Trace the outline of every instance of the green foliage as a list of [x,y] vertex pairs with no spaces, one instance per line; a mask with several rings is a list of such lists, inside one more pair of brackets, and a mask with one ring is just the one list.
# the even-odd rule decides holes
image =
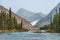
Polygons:
[[[18,24],[15,16],[13,17],[14,16],[10,16],[12,15],[11,12],[11,7],[9,10],[9,13],[7,13],[3,11],[1,11],[0,16],[0,30],[14,30],[12,29],[18,30],[22,30],[23,29],[22,27],[23,23],[22,25],[23,20],[22,19],[20,24]],[[24,30],[25,30],[25,29],[24,28]]]
[[49,25],[45,25],[42,27],[40,27],[40,30],[48,30],[49,29]]
[[50,27],[50,31],[53,32],[58,32],[59,34],[60,30],[60,8],[59,10],[59,14],[58,12],[55,16],[54,14],[53,22]]
[[9,10],[9,18],[11,18],[11,7]]

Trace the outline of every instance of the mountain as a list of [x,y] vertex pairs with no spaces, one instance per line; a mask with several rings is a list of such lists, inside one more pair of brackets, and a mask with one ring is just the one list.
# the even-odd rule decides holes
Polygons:
[[34,13],[22,8],[18,10],[17,13],[18,15],[24,18],[30,22],[32,22],[42,18],[43,16],[44,18],[44,14],[40,12],[38,13]]
[[60,11],[58,11],[60,7],[60,3],[58,3],[56,7],[55,6],[47,16],[42,18],[42,19],[37,22],[35,26],[39,27],[43,27],[42,26],[50,24],[50,23],[52,20],[54,15],[59,12]]
[[[23,20],[22,24],[24,24],[22,26],[27,29],[30,30],[32,30],[36,28],[33,26],[25,19],[12,12],[11,11],[12,17],[16,16],[15,17],[18,23],[21,23],[21,20]],[[8,15],[9,11],[9,10],[4,7],[0,5],[0,13],[2,11],[7,13]]]
[[34,25],[40,20],[36,20],[36,21],[31,22],[32,25]]

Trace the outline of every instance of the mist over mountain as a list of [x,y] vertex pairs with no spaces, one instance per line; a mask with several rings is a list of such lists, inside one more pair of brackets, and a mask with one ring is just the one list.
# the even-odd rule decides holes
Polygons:
[[31,12],[25,9],[22,8],[18,10],[17,13],[18,15],[26,19],[27,21],[32,22],[42,18],[45,16],[44,14],[40,12],[38,13]]
[[58,3],[56,7],[55,6],[47,16],[42,18],[41,20],[37,22],[35,26],[39,27],[43,27],[42,26],[50,24],[50,23],[53,19],[54,15],[59,12],[60,11],[58,11],[60,7],[60,3]]

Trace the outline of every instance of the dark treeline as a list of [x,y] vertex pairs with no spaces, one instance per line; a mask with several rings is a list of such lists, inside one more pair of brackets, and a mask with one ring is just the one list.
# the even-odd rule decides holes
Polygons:
[[50,20],[50,24],[49,25],[45,25],[45,26],[40,28],[40,30],[48,30],[48,32],[56,33],[60,33],[60,8],[58,11],[56,8],[56,14],[53,16],[54,15],[50,15],[51,19]]
[[59,13],[56,8],[56,13],[53,18],[53,22],[51,22],[50,26],[50,30],[51,32],[55,32],[60,33],[60,7],[59,9]]
[[[22,25],[22,21],[24,20],[21,20],[21,24],[18,24],[16,19],[15,16],[13,18],[11,12],[11,7],[9,10],[9,13],[8,13],[1,11],[0,16],[0,30],[14,30],[12,29],[19,30],[23,30]],[[24,28],[24,30],[25,30],[25,29]]]

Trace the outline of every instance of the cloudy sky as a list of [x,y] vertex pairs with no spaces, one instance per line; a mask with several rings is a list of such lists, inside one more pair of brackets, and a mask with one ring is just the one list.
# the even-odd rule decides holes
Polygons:
[[23,8],[32,12],[37,12],[35,13],[41,12],[45,14],[48,14],[60,1],[60,0],[0,0],[0,5],[4,6],[6,8],[10,8],[11,7],[13,12],[15,12],[15,13],[21,8]]

